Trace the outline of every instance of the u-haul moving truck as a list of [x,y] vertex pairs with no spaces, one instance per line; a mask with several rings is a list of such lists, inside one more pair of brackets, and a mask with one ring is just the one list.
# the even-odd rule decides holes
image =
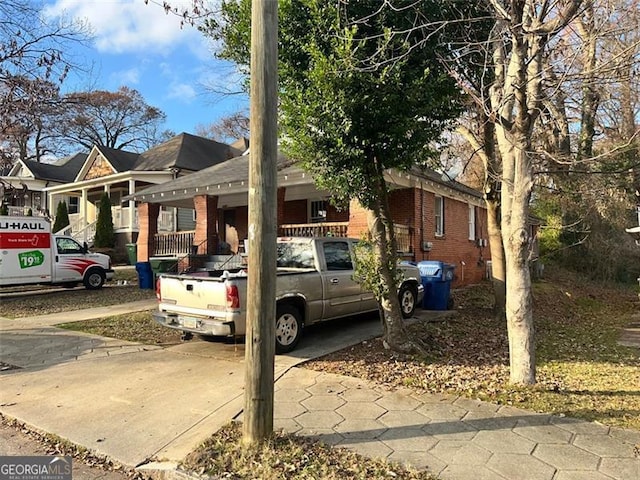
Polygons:
[[106,281],[114,278],[110,263],[110,257],[103,254],[88,252],[86,245],[82,245],[71,237],[52,235],[50,222],[46,218],[37,217],[0,216],[0,286],[35,284],[54,284],[73,285],[82,282],[87,289],[100,289]]

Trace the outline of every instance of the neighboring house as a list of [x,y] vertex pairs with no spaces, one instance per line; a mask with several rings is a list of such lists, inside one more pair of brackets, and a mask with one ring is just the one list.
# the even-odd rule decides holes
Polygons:
[[[136,201],[139,206],[140,228],[137,244],[138,262],[144,262],[155,256],[171,256],[179,258],[181,267],[197,268],[207,256],[221,252],[221,245],[235,253],[241,249],[248,230],[248,183],[249,155],[244,155],[171,181],[140,190],[124,200]],[[479,282],[485,277],[490,253],[488,246],[487,215],[482,196],[479,192],[434,172],[415,169],[409,173],[389,170],[385,176],[392,189],[390,200],[399,252],[402,259],[411,261],[440,260],[455,265],[457,285]],[[330,192],[318,190],[309,174],[281,156],[278,160],[277,223],[279,236],[303,236],[326,235],[359,237],[367,231],[366,211],[354,200],[341,211],[330,204]],[[167,207],[196,209],[195,230],[176,233],[159,233],[157,214]]]
[[[134,200],[121,200],[148,186],[165,182],[227,160],[242,153],[241,149],[190,134],[183,133],[140,154],[101,146],[94,146],[72,179],[66,183],[47,186],[44,190],[48,198],[49,205],[54,206],[61,200],[68,200],[71,234],[81,240],[92,242],[98,214],[99,202],[103,192],[107,192],[113,205],[112,214],[118,248],[124,249],[124,244],[136,241],[138,230],[138,213]],[[178,208],[168,206],[161,209],[158,227],[162,231],[170,232],[194,229],[194,207]]]
[[[0,176],[0,201],[6,205],[10,215],[26,215],[30,208],[33,215],[41,215],[45,216],[55,213],[57,204],[51,205],[44,190],[50,186],[65,184],[74,180],[87,158],[87,154],[79,153],[64,158],[55,163],[42,163],[30,160],[26,161],[19,160],[7,171],[6,175]],[[61,198],[69,203],[70,198]]]

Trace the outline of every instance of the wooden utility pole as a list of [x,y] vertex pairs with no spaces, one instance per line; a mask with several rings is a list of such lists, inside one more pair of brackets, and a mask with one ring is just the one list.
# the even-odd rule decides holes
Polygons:
[[271,436],[273,432],[275,325],[276,244],[277,228],[277,80],[278,0],[252,0],[251,44],[250,117],[249,218],[248,234],[249,246],[246,350],[245,355],[245,403],[243,439],[247,443],[259,442]]

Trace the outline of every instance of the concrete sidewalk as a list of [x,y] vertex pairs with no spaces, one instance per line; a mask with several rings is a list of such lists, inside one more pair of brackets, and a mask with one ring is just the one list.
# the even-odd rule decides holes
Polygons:
[[[275,426],[300,435],[310,435],[330,444],[347,447],[369,456],[383,457],[429,470],[445,479],[471,480],[494,479],[505,480],[640,479],[640,461],[633,449],[640,441],[640,433],[567,418],[539,414],[454,396],[418,395],[408,390],[391,392],[370,383],[348,377],[312,371],[296,366],[306,360],[380,334],[379,320],[356,320],[337,335],[332,327],[308,332],[293,355],[276,358]],[[197,341],[165,348],[143,345],[51,328],[55,323],[105,315],[94,310],[64,313],[62,321],[52,316],[13,321],[0,320],[0,361],[18,368],[0,373],[0,412],[36,428],[50,432],[130,466],[158,467],[157,460],[171,466],[232,418],[242,418],[244,371],[244,345]],[[118,307],[144,309],[140,301],[133,306]],[[417,315],[425,317],[431,314],[420,311]]]

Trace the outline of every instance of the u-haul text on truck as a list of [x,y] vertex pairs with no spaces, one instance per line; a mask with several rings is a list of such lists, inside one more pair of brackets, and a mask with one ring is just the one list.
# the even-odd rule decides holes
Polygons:
[[86,246],[79,243],[71,237],[52,235],[50,222],[43,217],[0,216],[0,286],[35,284],[50,284],[73,285],[82,282],[87,289],[100,289],[105,281],[114,278],[109,256],[97,253],[90,253]]

